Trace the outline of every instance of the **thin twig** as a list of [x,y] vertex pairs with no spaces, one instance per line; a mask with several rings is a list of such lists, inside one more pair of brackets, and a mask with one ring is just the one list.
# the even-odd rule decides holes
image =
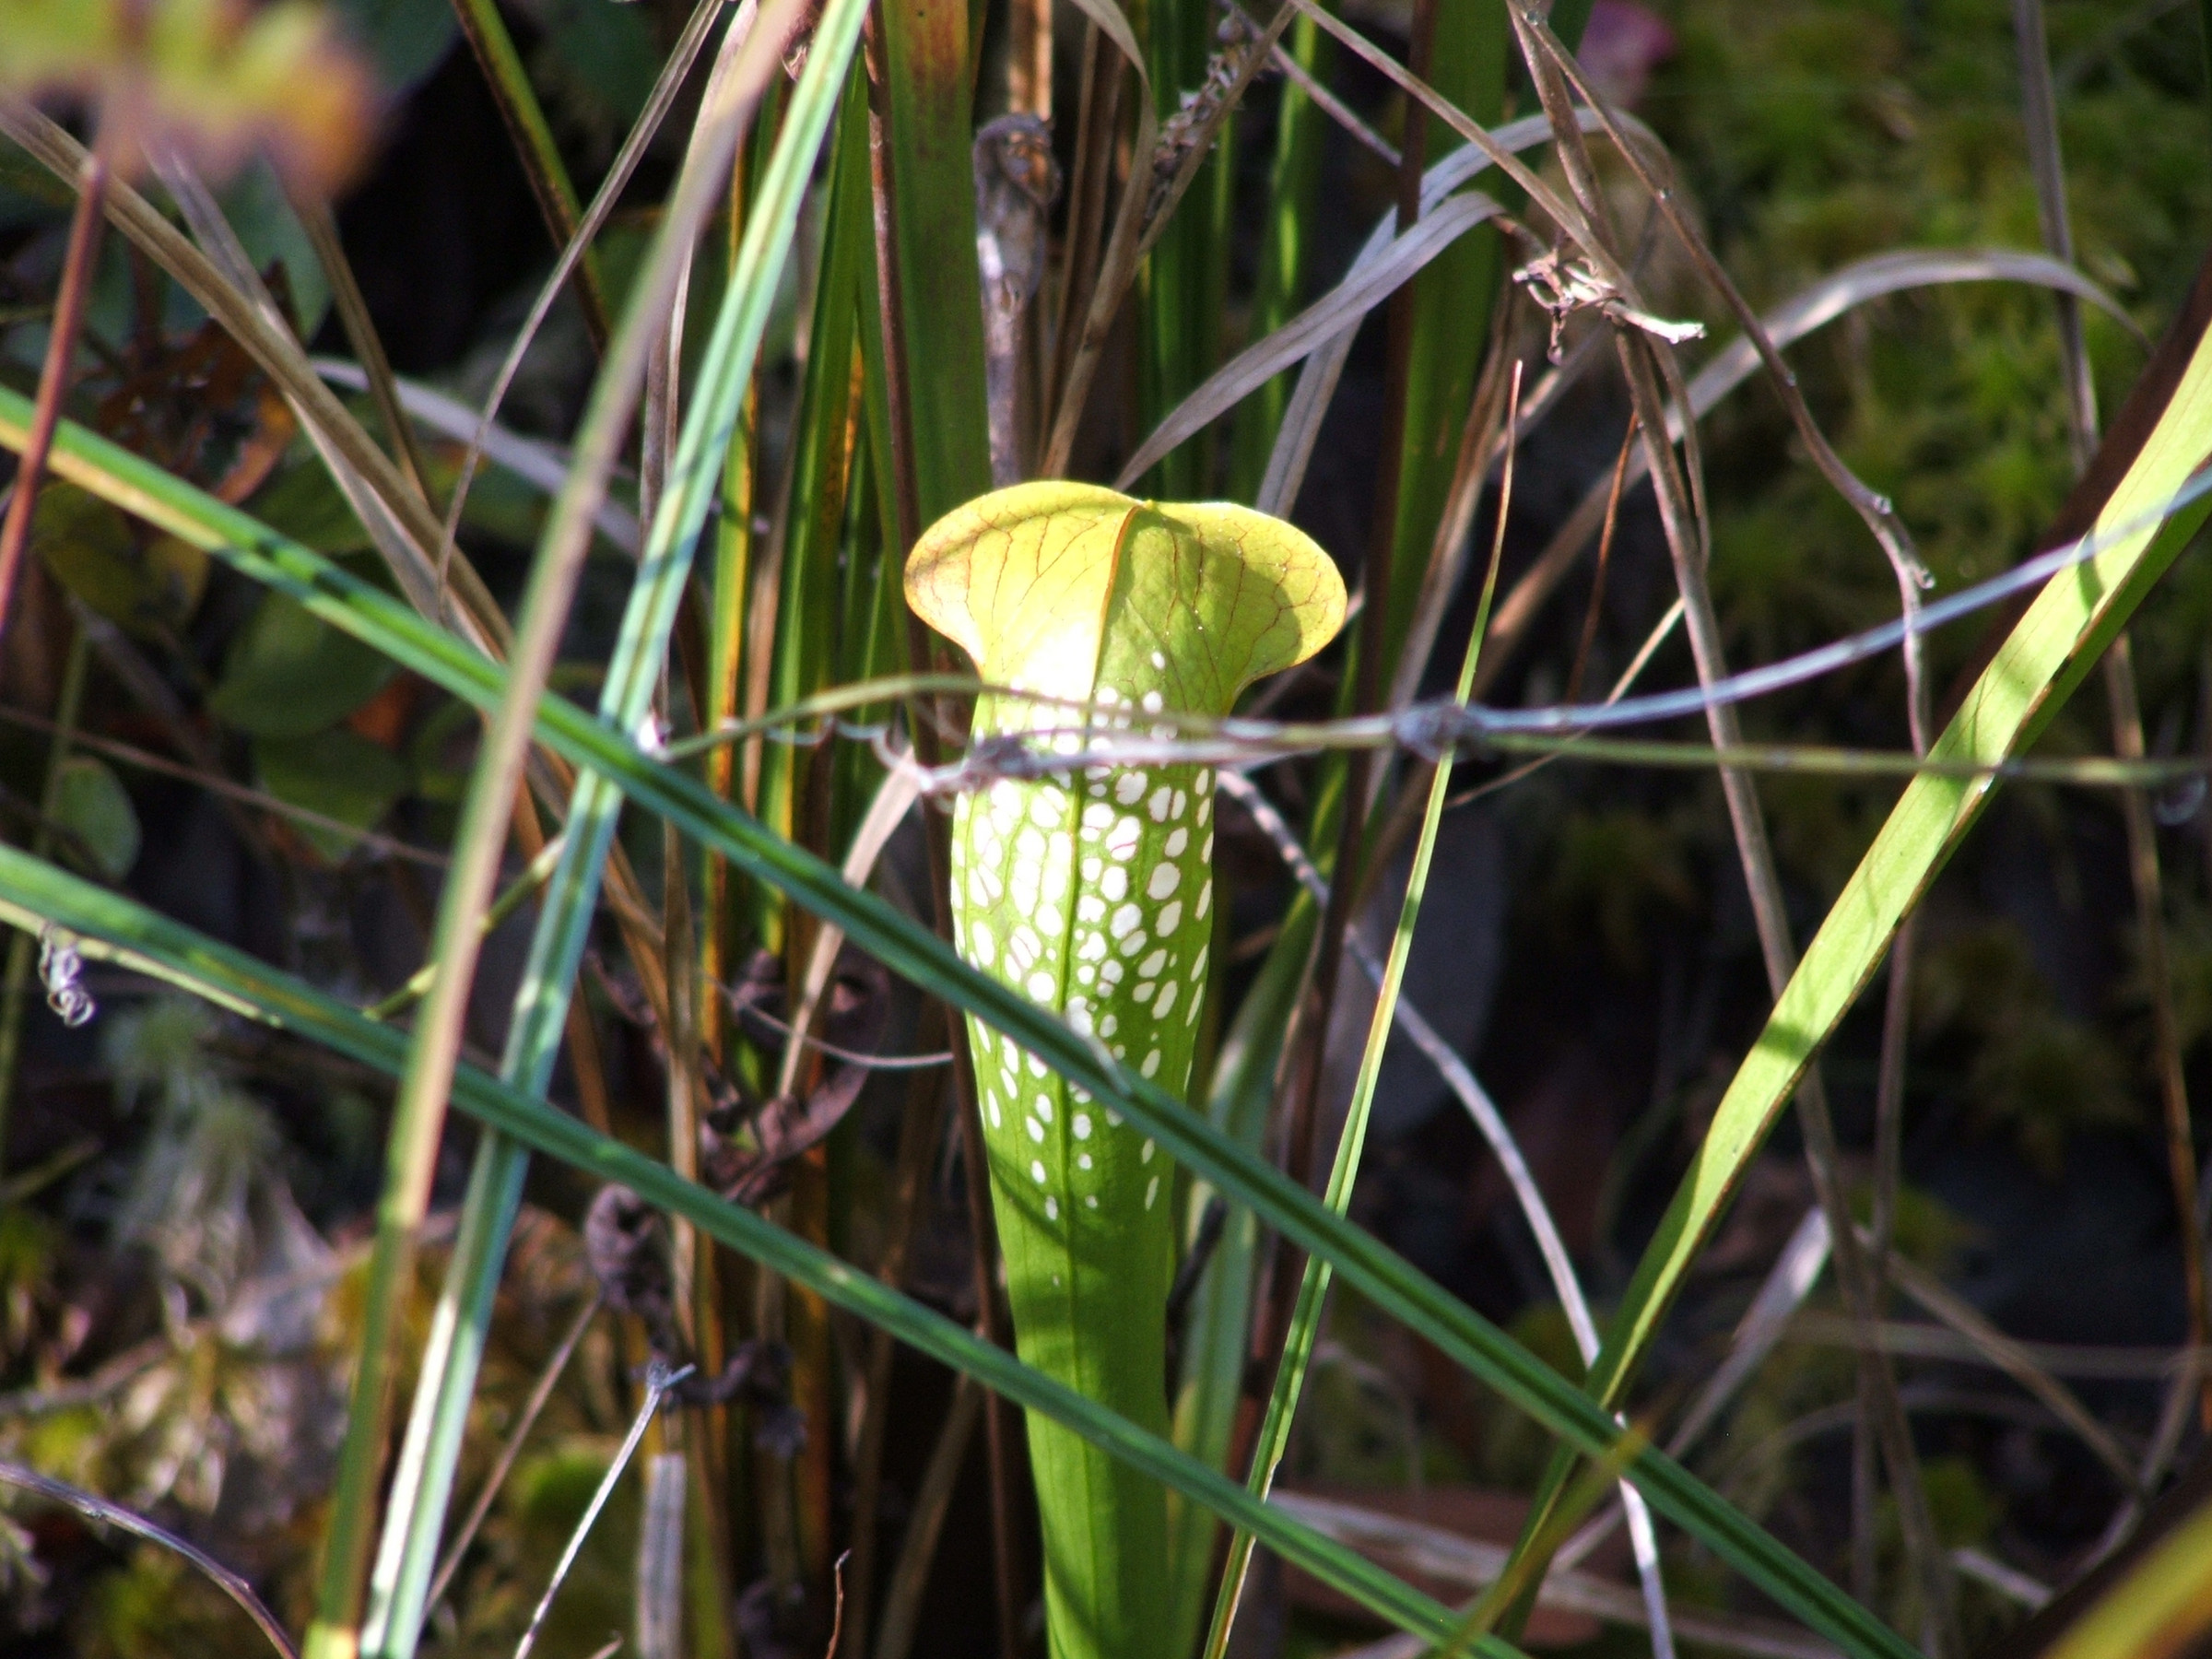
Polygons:
[[[1706,524],[1666,437],[1668,425],[1655,371],[1676,382],[1672,359],[1653,338],[1613,319],[1618,352],[1629,386],[1681,594],[1700,680],[1706,684],[1727,674],[1719,629],[1706,582]],[[1870,1373],[1876,1417],[1909,1556],[1927,1588],[1924,1643],[1937,1654],[1957,1651],[1956,1618],[1947,1562],[1937,1543],[1907,1422],[1887,1364],[1877,1356]],[[1771,996],[1780,997],[1795,964],[1772,852],[1752,780],[1742,771],[1724,767],[1720,774],[1751,903]],[[1841,1182],[1834,1132],[1818,1071],[1808,1067],[1796,1093],[1807,1161],[1831,1232],[1839,1282],[1856,1320],[1871,1319],[1866,1274]],[[1584,252],[1610,253],[1608,214],[1569,100],[1559,52],[1542,48],[1543,26],[1514,5],[1507,8],[1540,99],[1558,136],[1557,153],[1596,244]],[[1708,717],[1716,747],[1734,747],[1741,741],[1733,710],[1715,709]],[[1687,442],[1695,426],[1677,382]]]
[[[1054,400],[1047,441],[1035,470],[1041,479],[1064,476],[1093,379],[1114,318],[1139,266],[1138,240],[1144,229],[1151,185],[1148,164],[1159,137],[1154,95],[1142,51],[1124,20],[1108,29],[1104,12],[1093,17],[1138,78],[1139,89],[1130,176],[1125,178],[1096,277],[1087,294],[1080,330],[1067,329],[1065,373],[1055,377]],[[1111,157],[1111,135],[1102,135]]]
[[[1865,485],[1836,453],[1804,399],[1794,371],[1787,367],[1759,318],[1682,209],[1670,183],[1654,176],[1641,148],[1629,138],[1607,100],[1543,18],[1513,1],[1515,21],[1602,120],[1608,135],[1708,284],[1721,296],[1753,345],[1810,459],[1824,477],[1857,512],[1889,560],[1900,589],[1900,604],[1909,614],[1933,582],[1892,502]],[[1909,688],[1908,712],[1917,748],[1926,746],[1921,707],[1924,664],[1909,646],[1905,664]],[[1584,209],[1596,216],[1595,205],[1585,199]]]
[[[727,0],[700,0],[639,117],[572,235],[568,240],[502,360],[462,459],[436,555],[442,594],[444,571],[453,556],[463,509],[500,409],[544,321],[609,217],[678,93],[714,18]],[[746,0],[727,30],[701,105],[711,108],[716,86],[757,22],[759,0]]]
[[1564,690],[1564,701],[1572,702],[1578,696],[1600,622],[1618,516],[1628,464],[1634,446],[1634,422],[1625,433],[1606,498],[1591,594],[1577,650]]
[[[123,742],[77,732],[69,740],[78,747],[99,753],[126,765],[188,782],[226,798],[352,840],[387,856],[441,869],[448,862],[444,855],[282,799],[191,765],[174,761]],[[20,709],[0,703],[0,720],[34,730],[53,732],[56,724]]]
[[[1402,152],[1359,117],[1321,80],[1298,61],[1293,53],[1277,41],[1269,48],[1271,67],[1284,76],[1299,91],[1349,135],[1394,171],[1401,165]],[[1237,0],[1224,0],[1225,8],[1255,34],[1260,27]]]

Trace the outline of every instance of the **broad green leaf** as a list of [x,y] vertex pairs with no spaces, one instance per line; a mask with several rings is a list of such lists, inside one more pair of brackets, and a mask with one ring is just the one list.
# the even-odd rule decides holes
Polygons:
[[139,820],[127,793],[110,767],[95,758],[80,755],[65,761],[56,779],[53,817],[93,857],[102,874],[114,882],[124,879],[135,863],[142,841]]
[[208,710],[228,724],[256,737],[279,738],[302,736],[332,725],[368,700],[392,677],[393,666],[381,653],[338,632],[282,594],[267,594],[239,633],[227,656],[223,676],[207,700]]
[[[1296,529],[1239,506],[1153,506],[1084,484],[1036,483],[998,491],[952,513],[921,538],[908,562],[909,602],[970,654],[987,683],[1097,705],[1092,730],[1172,733],[1142,718],[1163,711],[1227,715],[1243,686],[1319,651],[1342,623],[1345,589],[1328,555]],[[1213,771],[1185,764],[1136,768],[1097,766],[1030,782],[1004,779],[956,806],[951,866],[956,941],[971,962],[1069,1023],[1179,1100],[1187,1088],[1212,931]],[[1173,1266],[1172,1170],[1155,1142],[981,1020],[970,1031],[1018,1349],[1028,1361],[1159,1435],[1168,1432],[1164,1312]],[[1168,1585],[1166,1497],[1156,1483],[1056,1425],[1032,1416],[1028,1432],[1044,1534],[1048,1628],[1057,1659],[1134,1659],[1155,1651]],[[1073,749],[1081,711],[1006,693],[978,701],[976,734],[1057,730],[1053,746]]]
[[[413,785],[408,769],[388,751],[343,726],[302,735],[260,737],[253,745],[254,765],[264,788],[279,799],[362,830],[373,826]],[[302,824],[298,830],[331,862],[343,862],[359,842],[335,830]]]
[[176,631],[190,622],[206,584],[208,563],[206,552],[175,536],[143,532],[112,505],[58,481],[41,492],[33,518],[32,545],[50,571],[79,599],[134,635],[147,639]]

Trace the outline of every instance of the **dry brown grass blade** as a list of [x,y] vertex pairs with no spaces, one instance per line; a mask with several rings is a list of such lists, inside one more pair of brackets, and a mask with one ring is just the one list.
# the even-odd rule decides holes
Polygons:
[[332,293],[334,307],[364,376],[366,386],[388,433],[394,455],[418,496],[434,510],[428,465],[405,409],[395,376],[340,238],[336,222],[326,202],[296,195],[291,200]]
[[1121,468],[1114,488],[1127,489],[1162,457],[1286,369],[1307,359],[1359,324],[1466,231],[1498,215],[1499,206],[1488,197],[1472,193],[1445,200],[1404,234],[1389,240],[1373,259],[1362,258],[1340,285],[1265,338],[1239,353],[1169,414]]
[[[1859,306],[1890,294],[1925,286],[1983,281],[2013,281],[2067,288],[2123,319],[2125,312],[2089,279],[2046,256],[1999,249],[1913,250],[1872,256],[1823,278],[1769,313],[1764,325],[1770,337],[1784,347]],[[1477,684],[1478,694],[1501,670],[1526,636],[1542,606],[1602,525],[1610,482],[1594,482],[1564,524],[1500,602]],[[1739,336],[1724,347],[1688,383],[1692,418],[1700,418],[1757,372],[1760,362],[1752,343]],[[1640,448],[1631,457],[1623,488],[1634,488],[1648,477],[1648,462]],[[1677,436],[1681,424],[1677,411],[1669,413],[1669,438]]]
[[[206,253],[176,229],[137,191],[118,180],[106,194],[106,218],[214,317],[272,379],[333,466],[334,477],[353,501],[388,562],[408,602],[426,616],[436,616],[435,571],[429,550],[437,545],[438,525],[388,457],[314,372],[299,343]],[[85,148],[56,124],[33,109],[0,106],[0,130],[59,179],[74,182],[84,161]],[[503,654],[509,633],[507,622],[471,566],[456,571],[468,637],[489,654]]]
[[[1861,481],[1833,451],[1759,318],[1683,210],[1668,181],[1656,175],[1640,147],[1629,138],[1609,103],[1543,18],[1514,5],[1513,15],[1524,39],[1533,41],[1605,124],[1607,135],[1708,284],[1722,297],[1756,351],[1806,450],[1825,479],[1853,506],[1890,561],[1900,588],[1900,599],[1908,614],[1916,606],[1918,593],[1932,583],[1893,505]],[[1914,685],[1909,704],[1916,748],[1925,748],[1918,651],[1908,648],[1907,671]]]
[[[1182,151],[1174,172],[1163,185],[1158,183],[1156,155],[1151,195],[1145,206],[1146,220],[1135,255],[1140,263],[1156,246],[1226,123],[1261,70],[1267,65],[1296,11],[1287,5],[1279,7],[1270,24],[1246,36],[1232,48],[1238,54],[1238,66],[1230,85],[1218,96],[1202,95],[1203,115],[1194,129],[1175,137]],[[1239,28],[1252,27],[1240,11],[1236,16]]]
[[[1381,1512],[1347,1501],[1298,1491],[1280,1491],[1270,1500],[1329,1537],[1356,1547],[1393,1570],[1411,1576],[1449,1583],[1466,1593],[1482,1591],[1497,1581],[1509,1553],[1506,1548],[1428,1524]],[[1746,1655],[1747,1659],[1836,1659],[1833,1647],[1792,1627],[1754,1618],[1685,1607],[1670,1607],[1668,1617],[1676,1634],[1717,1652]],[[1650,1615],[1640,1594],[1610,1579],[1556,1566],[1546,1577],[1536,1595],[1539,1605],[1637,1629],[1649,1629]],[[1393,1638],[1359,1652],[1374,1659],[1411,1659],[1430,1650],[1417,1639]]]
[[[439,559],[442,570],[456,538],[464,507],[482,455],[490,453],[498,414],[540,328],[610,216],[686,80],[715,18],[727,0],[700,0],[664,65],[646,103],[581,220],[559,253],[499,368],[480,413],[474,418],[439,543]],[[759,0],[744,0],[727,30],[700,104],[711,107],[734,59],[757,20]]]
[[[2137,1477],[2135,1464],[2111,1432],[2088,1412],[2074,1392],[2042,1368],[2026,1347],[2004,1333],[1963,1299],[1948,1289],[1936,1277],[1903,1257],[1891,1255],[1885,1264],[1885,1271],[1904,1293],[1968,1342],[2065,1423],[2116,1477],[2124,1491],[2134,1489]],[[1860,1239],[1870,1244],[1870,1237],[1861,1229]]]
[[[1699,475],[1690,443],[1697,429],[1671,353],[1661,342],[1611,316],[1617,347],[1653,477],[1700,683],[1710,685],[1728,673],[1719,629],[1706,581],[1707,519],[1690,487]],[[1959,1640],[1948,1561],[1937,1540],[1905,1414],[1885,1359],[1877,1353],[1862,1362],[1909,1559],[1925,1592],[1923,1644],[1936,1655],[1958,1651]],[[1772,996],[1780,998],[1796,963],[1785,907],[1763,816],[1750,774],[1733,767],[1719,771]],[[1874,1318],[1870,1283],[1843,1188],[1834,1130],[1818,1068],[1808,1066],[1795,1093],[1808,1168],[1829,1223],[1840,1286],[1854,1318],[1863,1324]],[[1557,153],[1595,241],[1582,250],[1595,263],[1613,264],[1608,212],[1587,153],[1559,63],[1542,49],[1530,20],[1515,6],[1508,6],[1524,60],[1557,136]],[[1714,706],[1708,722],[1715,747],[1732,749],[1741,741],[1735,711]],[[1663,375],[1681,413],[1683,458],[1668,443],[1669,408],[1659,389]],[[1638,300],[1624,274],[1613,285],[1633,307]]]
[[1046,443],[1036,468],[1036,477],[1046,479],[1065,476],[1078,426],[1115,313],[1134,280],[1140,259],[1139,239],[1144,229],[1149,186],[1149,161],[1158,145],[1159,126],[1148,74],[1135,35],[1115,0],[1075,0],[1077,5],[1121,53],[1138,78],[1138,98],[1130,177],[1125,179],[1096,278],[1089,290],[1081,325],[1067,350],[1067,370],[1055,387],[1056,402]]

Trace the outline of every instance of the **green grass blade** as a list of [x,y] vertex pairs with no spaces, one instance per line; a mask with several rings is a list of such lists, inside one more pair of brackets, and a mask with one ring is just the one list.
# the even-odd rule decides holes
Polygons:
[[[1456,466],[1460,435],[1488,337],[1489,308],[1498,287],[1502,235],[1493,225],[1473,229],[1410,283],[1411,347],[1407,359],[1398,486],[1391,545],[1390,606],[1383,630],[1385,662],[1394,663],[1407,634]],[[1502,8],[1445,4],[1436,8],[1430,84],[1486,126],[1495,126],[1502,114],[1509,32]],[[1422,122],[1430,169],[1459,144],[1440,123]]]
[[[947,1319],[759,1216],[722,1199],[660,1163],[479,1070],[464,1065],[454,1075],[454,1105],[511,1139],[602,1180],[628,1187],[653,1205],[1030,1409],[1051,1418],[1260,1536],[1285,1558],[1394,1624],[1435,1642],[1453,1628],[1448,1609],[1203,1465]],[[406,1039],[289,975],[9,846],[0,845],[0,921],[34,933],[50,921],[81,936],[87,956],[115,961],[390,1074],[406,1065]],[[1488,1659],[1514,1659],[1515,1649],[1497,1641],[1485,1645]]]
[[[1453,770],[1453,755],[1446,751],[1432,768],[1430,791],[1391,947],[1376,994],[1371,1024],[1324,1196],[1328,1208],[1341,1216],[1349,1208],[1376,1088],[1390,1037]],[[1285,1346],[1253,1453],[1247,1488],[1265,1499],[1286,1451],[1332,1277],[1327,1262],[1310,1257],[1304,1266]],[[1206,1659],[1219,1659],[1226,1652],[1253,1546],[1250,1535],[1239,1533],[1231,1541],[1205,1651]],[[1465,651],[1454,697],[1463,708],[1469,700],[1496,587],[1498,564],[1494,548]],[[1498,512],[1500,526],[1511,510],[1512,475],[1509,461]]]
[[[1262,339],[1288,322],[1298,307],[1306,280],[1328,118],[1296,82],[1286,80],[1280,92],[1267,212],[1246,338]],[[1290,394],[1290,377],[1288,371],[1272,378],[1238,407],[1230,447],[1230,497],[1253,503]],[[1334,42],[1325,40],[1310,18],[1301,16],[1292,24],[1284,50],[1303,69],[1325,84],[1335,55]]]
[[[556,251],[574,237],[581,217],[579,200],[522,57],[494,0],[453,0],[456,16],[490,88]],[[587,248],[578,266],[577,290],[594,340],[604,344],[608,335],[610,312],[595,253]]]
[[[853,449],[854,362],[857,285],[874,259],[867,160],[868,116],[864,76],[855,65],[834,138],[827,217],[787,500],[768,707],[785,708],[826,688],[834,679],[840,553]],[[758,816],[778,832],[791,838],[803,819],[799,796],[811,765],[810,751],[771,743],[760,750]],[[776,894],[747,891],[739,925],[773,949],[783,937]]]
[[[623,733],[550,695],[538,703],[538,739],[579,765],[613,778],[633,803],[667,818],[750,878],[771,883],[845,933],[887,967],[986,1022],[1135,1124],[1184,1168],[1263,1214],[1267,1223],[1302,1250],[1324,1258],[1345,1281],[1585,1454],[1603,1455],[1619,1440],[1619,1428],[1595,1403],[1530,1352],[1275,1169],[1224,1140],[1193,1112],[1102,1057],[1064,1023],[962,963],[947,945],[873,894],[850,888],[825,862],[772,836],[689,776],[648,757]],[[55,473],[214,554],[250,578],[291,595],[314,614],[477,707],[497,707],[505,683],[501,668],[324,559],[72,422],[62,426],[51,463]],[[1662,1453],[1644,1451],[1626,1471],[1659,1511],[1701,1540],[1780,1604],[1850,1653],[1901,1658],[1911,1651],[1870,1614]],[[0,445],[19,446],[30,413],[27,399],[0,388]]]
[[911,444],[916,525],[924,525],[991,487],[980,274],[976,256],[968,6],[921,0],[886,0],[880,16],[887,65],[888,159],[893,191],[889,330],[902,353],[904,409],[894,412]]
[[[688,577],[790,247],[809,174],[830,118],[865,8],[857,0],[844,0],[826,12],[755,200],[701,367],[695,393],[602,689],[600,714],[622,729],[634,728],[648,712],[684,584]],[[496,1288],[527,1164],[525,1149],[494,1134],[480,1143],[393,1495],[376,1569],[365,1652],[403,1657],[414,1650]],[[571,802],[566,840],[532,943],[500,1073],[532,1095],[542,1095],[551,1075],[622,796],[602,776],[582,774]]]
[[[1138,279],[1139,322],[1145,347],[1139,357],[1139,404],[1147,431],[1212,372],[1218,362],[1229,268],[1228,225],[1234,173],[1227,162],[1233,113],[1224,121],[1220,139],[1202,165],[1184,199],[1160,231]],[[1218,14],[1211,0],[1155,0],[1141,12],[1157,117],[1164,124],[1181,112],[1182,97],[1205,84]],[[1206,500],[1214,495],[1214,435],[1204,431],[1163,458],[1146,479],[1139,493],[1171,500]]]
[[[1683,1282],[1812,1059],[1881,963],[1894,934],[1996,791],[1998,776],[1922,772],[1911,781],[1828,914],[1716,1110],[1705,1139],[1624,1294],[1586,1385],[1593,1401],[1618,1408]],[[2030,747],[2212,511],[2212,500],[2165,509],[2212,453],[2212,332],[2201,332],[2193,345],[2170,339],[2151,366],[2155,376],[2168,350],[2187,353],[2159,418],[2096,515],[2093,535],[2111,538],[2095,558],[2058,574],[2044,587],[1985,669],[1928,755],[1936,766],[1989,767]],[[1523,1535],[1524,1549],[1567,1477],[1556,1459]]]

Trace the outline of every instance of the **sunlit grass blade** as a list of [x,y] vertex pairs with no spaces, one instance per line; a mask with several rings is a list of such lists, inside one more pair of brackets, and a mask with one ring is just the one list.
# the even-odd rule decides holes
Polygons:
[[[680,596],[717,489],[716,470],[727,450],[794,234],[806,184],[837,100],[863,8],[855,0],[830,9],[763,177],[700,369],[699,381],[601,694],[600,713],[626,730],[647,714]],[[528,1161],[523,1149],[493,1134],[480,1144],[398,1477],[378,1564],[368,1652],[406,1655],[415,1645],[500,1273]],[[600,775],[582,774],[570,807],[563,850],[535,932],[501,1073],[529,1093],[541,1095],[550,1079],[621,798]]]
[[[957,1008],[978,1017],[1135,1124],[1175,1160],[1238,1203],[1251,1206],[1295,1246],[1324,1258],[1351,1286],[1582,1453],[1603,1454],[1620,1436],[1606,1412],[1551,1368],[1283,1174],[1223,1139],[1185,1107],[1102,1057],[1066,1025],[961,962],[944,943],[873,894],[853,890],[822,861],[777,839],[688,775],[645,756],[629,736],[550,695],[538,702],[538,739],[578,764],[614,779],[631,801],[669,819],[752,878],[772,883],[813,912],[837,924],[891,971],[933,990]],[[250,578],[292,596],[310,611],[456,696],[488,710],[501,701],[505,677],[498,666],[317,555],[85,429],[65,422],[56,439],[54,472],[213,553]],[[1653,1505],[1796,1616],[1853,1654],[1903,1656],[1900,1640],[1818,1572],[1669,1459],[1648,1451],[1628,1471]],[[29,410],[21,397],[0,390],[0,444],[19,444]],[[2131,508],[2159,508],[2167,498],[2135,496]]]
[[[1618,1408],[1695,1261],[1814,1056],[1877,969],[1895,932],[1992,797],[1999,779],[1983,771],[1969,777],[1923,772],[1909,782],[1802,959],[1717,1108],[1698,1155],[1625,1290],[1587,1387],[1594,1401]],[[2203,303],[2194,303],[2159,353],[2114,429],[2133,437],[2079,485],[2053,539],[2094,530],[2110,538],[2097,556],[2052,578],[2012,630],[1928,754],[1932,761],[1986,768],[2030,746],[2212,511],[2206,498],[2168,508],[2212,451],[2212,340]],[[1566,1470],[1556,1463],[1543,1497],[1556,1497]],[[1547,1503],[1538,1501],[1528,1524],[1540,1527]]]
[[[605,1182],[618,1183],[730,1247],[1033,1411],[1044,1414],[1255,1534],[1284,1557],[1398,1627],[1439,1641],[1452,1630],[1452,1616],[1443,1606],[1175,1450],[937,1313],[758,1215],[677,1176],[668,1167],[470,1066],[461,1066],[454,1076],[454,1105],[512,1140]],[[257,1021],[278,1028],[389,1074],[401,1070],[406,1040],[301,982],[120,896],[107,892],[12,848],[0,846],[0,921],[34,931],[51,921],[82,936],[88,955],[148,973]],[[1488,1642],[1487,1659],[1512,1659],[1515,1650],[1502,1642]]]
[[[1398,1001],[1426,888],[1453,769],[1453,756],[1441,755],[1431,771],[1429,795],[1397,919],[1324,1199],[1337,1215],[1347,1213],[1358,1175],[1374,1094],[1396,1017]],[[1304,1265],[1286,1341],[1255,1446],[1247,1484],[1255,1496],[1265,1498],[1286,1451],[1332,1277],[1326,1263],[1310,1258]],[[1467,701],[1487,628],[1512,498],[1512,472],[1509,457],[1497,517],[1499,527],[1454,694],[1462,707]],[[1221,1659],[1227,1649],[1251,1556],[1252,1539],[1241,1533],[1231,1540],[1204,1652],[1205,1659]]]

